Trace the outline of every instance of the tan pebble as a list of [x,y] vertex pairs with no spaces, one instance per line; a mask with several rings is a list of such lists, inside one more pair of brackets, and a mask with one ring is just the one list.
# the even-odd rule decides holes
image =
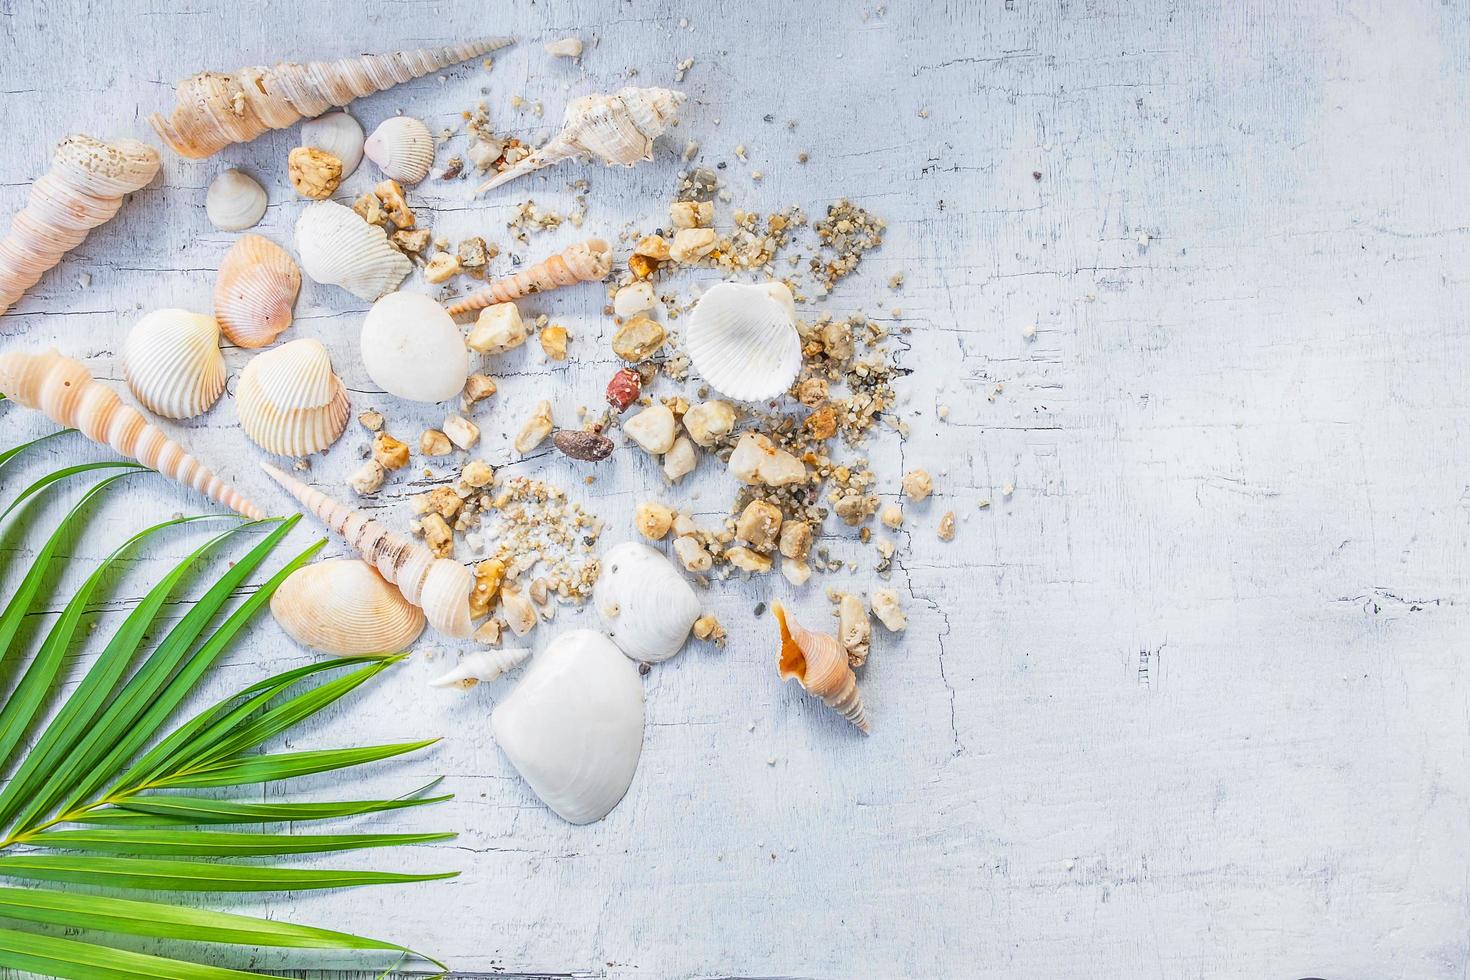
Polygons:
[[792,520],[782,523],[779,541],[779,550],[783,556],[800,561],[804,560],[809,553],[813,537],[812,527],[808,522]]
[[560,361],[566,359],[567,355],[568,334],[565,328],[559,325],[550,325],[540,330],[539,339],[544,352],[550,359]]
[[472,422],[459,415],[452,414],[445,419],[443,430],[445,434],[455,446],[462,450],[468,450],[476,444],[480,437],[480,429]]
[[672,483],[677,484],[682,478],[695,470],[698,458],[697,453],[692,442],[684,436],[678,436],[673,446],[664,456],[662,467],[665,477]]
[[670,250],[671,258],[680,264],[693,264],[714,250],[717,242],[717,235],[712,229],[702,228],[690,228],[679,231],[676,235]]
[[421,520],[421,529],[425,542],[437,558],[447,558],[452,557],[454,548],[452,531],[445,520],[437,513],[430,512]]
[[683,424],[691,437],[698,445],[708,448],[720,437],[729,434],[736,424],[736,411],[730,403],[720,400],[712,400],[691,406],[683,414]]
[[516,451],[522,455],[526,455],[538,446],[551,432],[554,426],[550,401],[542,400],[517,436],[514,444]]
[[684,535],[675,539],[673,547],[676,555],[685,569],[691,572],[700,573],[709,571],[713,564],[713,558],[697,538],[692,535]]
[[903,524],[903,516],[901,508],[895,504],[888,504],[881,509],[879,515],[879,519],[882,524],[891,529],[897,529]]
[[420,441],[420,453],[429,456],[440,456],[450,454],[453,450],[453,445],[445,433],[436,429],[428,429],[422,433]]
[[635,246],[633,251],[635,255],[646,257],[658,262],[670,259],[670,247],[667,241],[661,236],[656,234],[646,236],[640,239]]
[[674,518],[674,510],[660,503],[646,501],[639,504],[635,513],[635,526],[642,535],[652,540],[661,540],[667,535]]
[[489,484],[493,478],[493,469],[482,460],[469,460],[462,469],[460,475],[460,481],[470,488],[479,489]]
[[293,187],[301,196],[314,200],[328,199],[340,182],[343,168],[341,160],[326,151],[312,147],[298,147],[290,151],[288,158],[288,177]]
[[937,535],[941,541],[952,541],[956,535],[956,516],[953,511],[949,511],[942,516],[937,529]]
[[906,628],[907,620],[897,593],[892,590],[875,590],[871,597],[870,604],[874,616],[891,632],[900,632]]
[[736,546],[725,550],[724,557],[730,564],[742,570],[759,574],[769,572],[772,567],[772,562],[770,558],[745,547]]
[[407,445],[384,432],[379,432],[373,442],[373,458],[387,470],[396,470],[406,465],[409,460],[409,449]]
[[711,224],[713,219],[713,202],[678,201],[670,205],[670,222],[673,227],[680,230],[705,228]]
[[382,414],[375,410],[365,410],[358,415],[358,422],[366,429],[376,433],[382,429],[384,422],[384,418]]
[[664,342],[666,334],[663,327],[655,321],[644,315],[636,315],[623,324],[616,332],[612,340],[612,346],[615,353],[624,360],[634,363],[644,360],[657,351]]
[[380,489],[386,476],[386,470],[378,461],[370,459],[349,478],[348,484],[359,496],[373,493]]
[[915,469],[904,475],[901,482],[903,492],[906,496],[915,501],[921,501],[928,497],[932,491],[933,485],[932,478],[924,469]]
[[459,261],[457,257],[447,252],[438,252],[431,257],[424,270],[425,279],[429,282],[437,284],[447,281],[460,271]]
[[527,330],[519,311],[514,303],[501,303],[489,306],[480,313],[466,340],[468,347],[482,353],[502,353],[520,346],[527,338]]
[[622,426],[624,433],[648,453],[658,455],[668,452],[674,445],[676,429],[676,421],[672,412],[667,406],[660,404],[648,407],[625,421]]
[[495,380],[483,374],[473,374],[467,379],[462,398],[466,408],[486,398],[493,396],[499,388]]
[[783,519],[780,509],[767,501],[753,500],[742,511],[736,523],[735,533],[737,538],[744,540],[755,550],[764,552],[772,549],[776,544]]

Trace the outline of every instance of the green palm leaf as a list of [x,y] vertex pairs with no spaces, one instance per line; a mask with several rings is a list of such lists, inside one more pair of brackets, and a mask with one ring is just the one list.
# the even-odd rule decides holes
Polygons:
[[131,799],[117,807],[92,811],[75,821],[83,824],[182,825],[301,822],[350,817],[447,801],[452,795],[421,797],[411,794],[399,799],[370,801],[258,803],[172,795],[164,796],[142,796]]
[[238,857],[289,854],[304,854],[434,842],[455,838],[454,833],[317,835],[244,833],[210,831],[180,831],[149,829],[112,830],[46,831],[32,837],[29,842],[34,846],[63,850],[121,854],[214,856]]

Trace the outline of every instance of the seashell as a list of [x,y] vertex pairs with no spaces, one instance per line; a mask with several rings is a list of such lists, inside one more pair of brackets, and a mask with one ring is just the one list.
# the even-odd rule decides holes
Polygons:
[[436,402],[455,397],[463,388],[470,372],[469,353],[460,329],[438,303],[421,293],[394,292],[376,301],[364,321],[360,337],[361,358],[369,376],[382,389],[396,396],[420,402]]
[[358,121],[345,112],[330,112],[301,124],[301,145],[319,149],[329,153],[340,161],[342,166],[341,180],[345,180],[358,168],[364,152],[364,132]]
[[573,824],[588,824],[606,816],[625,796],[637,768],[643,742],[644,696],[637,670],[602,633],[583,629],[562,634],[533,659],[514,689],[492,712],[491,725],[497,743],[537,796],[562,818]]
[[464,656],[455,668],[430,682],[433,687],[457,687],[468,690],[480,683],[493,681],[529,658],[531,651],[527,649],[512,648],[506,649],[473,652]]
[[794,305],[789,288],[773,281],[763,286],[723,283],[713,286],[703,295],[693,311],[686,332],[687,351],[694,367],[712,387],[729,397],[747,401],[758,401],[780,396],[795,380],[801,368],[801,339],[794,322]]
[[342,536],[361,558],[374,566],[385,579],[396,586],[405,599],[423,610],[429,623],[446,636],[467,638],[473,632],[468,599],[476,581],[470,569],[449,559],[438,559],[424,545],[395,533],[358,511],[348,507],[291,477],[274,466],[262,464],[263,469],[327,527]]
[[156,149],[129,138],[110,143],[80,133],[66,137],[55,150],[50,170],[33,183],[26,205],[12,220],[10,231],[0,243],[0,316],[5,312],[69,250],[79,245],[90,230],[106,222],[120,209],[124,196],[145,186],[157,173],[160,161]]
[[625,542],[610,549],[601,559],[602,571],[594,589],[594,601],[615,643],[630,659],[647,662],[663,662],[679,652],[701,611],[699,602],[692,588],[663,554],[640,542]]
[[219,327],[214,317],[178,309],[162,309],[144,316],[130,331],[124,346],[122,365],[128,386],[141,403],[156,415],[174,419],[191,418],[208,410],[224,391],[227,375],[225,361],[219,349]]
[[223,172],[211,182],[206,195],[206,213],[209,221],[216,228],[223,231],[239,231],[252,227],[258,223],[267,210],[268,198],[265,189],[249,175],[237,169],[230,169]]
[[83,365],[58,353],[54,348],[38,355],[16,351],[0,352],[0,391],[22,406],[42,412],[58,424],[76,428],[92,441],[111,447],[115,452],[137,461],[251,519],[264,519],[264,513],[253,503],[233,489],[130,406],[125,405],[114,391],[95,381]]
[[463,314],[530,295],[581,282],[601,280],[611,271],[612,253],[607,241],[594,238],[570,246],[562,252],[512,275],[494,281],[484,288],[449,306],[448,311],[451,316]]
[[163,140],[179,155],[204,159],[230,144],[251,141],[268,130],[286,128],[301,119],[317,117],[329,109],[511,44],[511,38],[485,38],[452,46],[418,49],[303,64],[283,62],[273,66],[252,66],[231,73],[201,72],[178,83],[176,90],[177,105],[169,117],[154,113],[148,120]]
[[223,333],[233,343],[242,348],[258,348],[267,346],[292,323],[292,308],[300,289],[301,279],[300,269],[288,253],[273,241],[257,235],[244,235],[237,240],[220,265],[213,297],[215,316]]
[[871,731],[846,650],[836,636],[811,632],[801,627],[779,603],[773,603],[771,607],[779,625],[782,645],[778,669],[783,680],[796,679],[808,693],[819,698],[865,734]]
[[313,281],[342,287],[361,299],[373,301],[396,288],[413,268],[410,260],[402,253],[390,246],[383,228],[366,223],[351,209],[331,201],[321,201],[310,205],[303,211],[296,224],[296,243],[302,269]]
[[287,634],[303,646],[340,656],[400,652],[408,649],[425,628],[425,618],[421,610],[409,602],[369,564],[351,557],[318,561],[294,571],[279,587],[270,600],[271,613]]
[[422,121],[410,116],[395,116],[386,120],[378,126],[363,144],[363,153],[377,164],[387,176],[404,184],[416,184],[426,177],[433,164],[435,149],[434,139],[428,128]]
[[236,391],[237,412],[245,434],[265,451],[283,456],[304,456],[327,449],[342,433],[348,418],[350,406],[346,388],[332,370],[330,356],[318,340],[302,338],[254,356],[241,373]]
[[607,163],[631,166],[640,161],[653,159],[653,143],[672,123],[685,97],[683,93],[667,89],[626,87],[611,95],[595,94],[574,100],[566,109],[561,132],[517,164],[504,171],[477,189],[477,194],[501,185],[517,177],[585,153]]

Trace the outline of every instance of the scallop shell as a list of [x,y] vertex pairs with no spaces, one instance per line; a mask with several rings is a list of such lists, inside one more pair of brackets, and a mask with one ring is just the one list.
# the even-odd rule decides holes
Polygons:
[[293,639],[308,648],[343,656],[406,651],[422,632],[426,623],[424,613],[408,601],[370,565],[357,559],[341,558],[315,562],[292,573],[273,594],[270,605],[274,618]]
[[258,223],[267,209],[268,197],[264,188],[249,175],[237,169],[230,169],[223,172],[211,182],[206,195],[206,214],[212,225],[221,231],[240,231],[251,227]]
[[245,235],[239,239],[226,255],[220,266],[213,297],[215,316],[224,335],[240,348],[257,348],[267,346],[292,323],[292,308],[302,283],[300,269],[286,251],[270,240],[257,235]]
[[333,372],[329,356],[321,343],[313,339],[299,339],[255,356],[242,371],[236,391],[237,412],[246,435],[267,452],[287,456],[303,456],[326,449],[341,435],[349,415],[349,401],[345,387]]
[[342,164],[341,180],[345,180],[354,172],[362,159],[364,147],[364,132],[360,124],[346,112],[337,111],[327,113],[315,119],[304,122],[301,128],[301,145],[326,151],[337,158]]
[[365,222],[351,209],[331,201],[320,201],[306,207],[296,223],[296,243],[303,270],[313,281],[342,287],[361,299],[373,301],[395,289],[413,268],[410,260],[402,253],[392,248],[383,229]]
[[774,281],[763,286],[723,283],[712,287],[702,296],[692,313],[686,332],[687,351],[696,370],[718,391],[731,398],[748,401],[758,401],[777,397],[791,386],[801,369],[801,340],[795,324],[794,305],[789,288]]
[[466,690],[484,682],[491,682],[529,658],[531,650],[521,648],[508,648],[499,650],[475,651],[464,656],[455,668],[431,681],[430,685],[436,687],[458,687]]
[[135,397],[154,414],[173,419],[189,418],[206,412],[224,391],[227,375],[225,361],[219,349],[219,328],[214,317],[178,309],[161,309],[144,316],[130,331],[123,350],[122,365],[126,380]]
[[455,397],[463,388],[470,371],[469,353],[461,331],[447,312],[428,296],[407,292],[395,292],[381,298],[373,306],[363,324],[360,339],[362,361],[371,379],[386,392],[414,401],[436,402]]
[[573,824],[588,824],[606,816],[625,795],[636,771],[643,743],[644,695],[637,670],[602,633],[583,629],[562,634],[533,659],[515,688],[492,712],[491,725],[497,743],[537,796],[562,818]]
[[663,554],[640,542],[625,542],[610,549],[601,560],[601,573],[594,590],[594,601],[615,643],[630,659],[646,662],[659,662],[669,659],[679,652],[701,612],[698,599],[690,585]]
[[420,120],[407,116],[395,116],[386,120],[376,128],[363,145],[363,153],[377,164],[387,176],[405,184],[415,184],[424,179],[432,168],[435,152],[434,139],[427,126]]
[[870,734],[870,727],[854,674],[849,664],[847,651],[836,636],[812,632],[801,627],[778,602],[771,606],[781,633],[781,650],[778,670],[783,680],[796,679],[808,693],[820,699],[865,734]]

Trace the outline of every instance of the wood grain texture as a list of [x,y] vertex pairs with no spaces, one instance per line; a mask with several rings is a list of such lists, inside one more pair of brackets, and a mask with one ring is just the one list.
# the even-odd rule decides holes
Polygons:
[[[907,437],[875,444],[887,499],[905,467],[929,467],[939,491],[909,513],[895,585],[911,597],[911,626],[900,642],[880,634],[862,684],[875,733],[867,740],[775,676],[771,622],[752,607],[791,590],[773,580],[707,595],[732,637],[724,653],[694,648],[647,676],[647,746],[629,797],[601,824],[571,828],[542,808],[493,746],[486,717],[505,683],[464,696],[425,688],[436,666],[417,662],[331,715],[314,743],[447,734],[441,748],[353,784],[351,792],[399,790],[442,772],[459,799],[408,823],[461,830],[455,843],[414,849],[413,863],[464,871],[453,883],[266,900],[270,914],[393,938],[436,952],[459,969],[621,977],[795,976],[1450,977],[1470,971],[1470,671],[1465,660],[1470,379],[1470,184],[1465,179],[1470,33],[1464,2],[892,2],[882,14],[839,3],[440,3],[0,0],[1,211],[12,214],[66,132],[152,136],[143,120],[189,72],[512,33],[524,39],[488,72],[468,65],[356,103],[368,128],[402,108],[441,128],[483,97],[498,128],[539,142],[570,97],[626,83],[672,85],[676,62],[692,56],[683,139],[696,138],[746,208],[822,207],[845,195],[889,219],[888,240],[823,308],[903,313]],[[164,304],[203,308],[229,242],[204,219],[204,187],[225,166],[244,166],[271,188],[263,233],[286,243],[300,206],[283,179],[294,128],[196,163],[165,153],[164,172],[0,321],[0,346],[55,344],[115,382],[119,341],[139,313]],[[622,172],[575,164],[475,201],[463,182],[417,189],[438,234],[497,238],[519,200],[566,208],[568,179],[592,181],[587,227],[537,237],[527,257],[661,213],[677,169],[667,146],[656,164]],[[572,288],[528,303],[570,327],[573,359],[549,368],[527,350],[496,366],[503,391],[481,416],[486,460],[508,463],[514,431],[549,384],[564,422],[576,404],[596,405],[613,364],[598,290]],[[370,386],[353,345],[366,303],[307,282],[293,333],[326,341],[360,408],[377,405],[415,436],[438,412],[389,402]],[[505,466],[570,487],[609,522],[607,544],[630,536],[632,504],[663,487],[651,461],[624,447],[590,488],[554,453]],[[285,507],[237,426],[230,395],[203,420],[168,427],[258,500]],[[72,553],[96,559],[148,515],[200,508],[177,488],[149,480],[103,510]],[[267,620],[215,679],[221,689],[305,657]],[[871,588],[873,553],[837,527],[825,543],[861,570],[820,580],[792,601],[809,619],[827,614],[821,586]],[[135,562],[117,586],[118,606],[194,544],[178,533]],[[732,488],[707,462],[687,485],[701,514],[719,514]],[[355,430],[310,472],[334,492],[357,463]],[[574,31],[590,43],[581,64],[547,58],[540,44]],[[5,445],[48,429],[30,414],[0,407]],[[941,545],[933,528],[947,508],[961,513],[959,540]],[[75,441],[55,440],[37,464],[92,455]],[[383,502],[400,521],[413,487],[397,483]],[[509,107],[514,95],[546,105],[542,120]],[[332,860],[370,867],[396,858],[377,852]]]

